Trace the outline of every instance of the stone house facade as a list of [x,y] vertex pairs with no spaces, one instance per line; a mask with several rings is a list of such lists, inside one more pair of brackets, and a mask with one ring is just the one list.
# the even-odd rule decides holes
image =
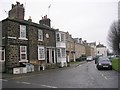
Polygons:
[[86,49],[84,43],[83,44],[82,38],[74,38],[75,42],[75,57],[78,58],[82,55],[86,55]]
[[76,61],[74,59],[76,58],[74,57],[75,51],[75,42],[71,35],[67,32],[66,33],[66,48],[67,58],[68,62],[72,61]]
[[94,57],[95,56],[94,52],[94,48],[88,45],[85,46],[86,50],[86,56],[93,56]]
[[[17,2],[17,4],[16,5],[12,5],[12,9],[9,11],[9,17],[8,18],[1,21],[1,26],[2,26],[1,32],[2,32],[2,45],[0,46],[2,48],[2,50],[4,50],[5,51],[4,54],[5,54],[5,58],[4,59],[5,60],[5,71],[9,73],[12,73],[13,68],[15,68],[15,67],[20,67],[22,63],[30,63],[33,64],[35,66],[35,71],[39,71],[41,66],[44,68],[47,67],[47,64],[52,64],[52,63],[56,63],[56,36],[55,35],[57,34],[55,32],[57,30],[53,29],[50,27],[50,19],[49,18],[47,18],[47,16],[43,17],[42,20],[40,20],[40,24],[34,23],[32,22],[32,19],[29,19],[29,20],[24,20],[24,11],[23,5]],[[18,15],[19,13],[23,14],[23,16],[20,16]],[[20,12],[17,14],[17,12],[19,11],[19,8],[20,8]],[[18,11],[15,11],[15,14],[14,14],[14,10],[18,10]],[[45,20],[47,23],[44,24]],[[21,9],[23,9],[22,11]],[[10,12],[12,12],[12,14]]]
[[[3,43],[2,47],[4,48],[6,53],[5,54],[5,58],[6,70],[9,71],[9,69],[20,66],[20,63],[18,62],[27,62],[31,63],[35,65],[41,65],[47,63],[56,63],[55,56],[55,44],[56,46],[55,37],[55,30],[44,26],[27,21],[21,21],[13,19],[8,18],[2,21],[3,41]],[[22,38],[24,37],[24,33],[26,37],[27,38]],[[21,33],[23,33],[23,37],[22,36]],[[23,28],[23,32],[22,31]],[[25,29],[25,32],[24,31]]]

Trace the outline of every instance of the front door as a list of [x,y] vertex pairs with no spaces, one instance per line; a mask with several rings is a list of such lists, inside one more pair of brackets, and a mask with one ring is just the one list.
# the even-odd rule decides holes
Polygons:
[[51,48],[47,48],[46,53],[46,59],[47,61],[45,62],[50,63],[55,63],[55,49]]
[[46,58],[48,64],[49,62],[49,49],[47,47],[46,55],[47,53]]
[[52,63],[55,63],[55,52],[53,48],[52,51]]

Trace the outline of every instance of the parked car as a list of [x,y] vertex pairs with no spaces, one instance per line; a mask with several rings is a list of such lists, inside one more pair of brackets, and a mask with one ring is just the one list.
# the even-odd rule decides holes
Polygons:
[[102,56],[104,57],[100,57],[99,56],[98,61],[96,66],[98,70],[103,69],[108,69],[112,70],[112,64],[108,57],[106,57]]
[[115,58],[120,58],[120,55],[114,55],[110,56],[112,58],[110,59]]
[[75,60],[77,61],[81,61],[86,60],[87,56],[86,58],[86,55],[81,55],[80,57]]
[[92,56],[88,56],[86,60],[88,61],[92,61],[93,59],[93,57]]

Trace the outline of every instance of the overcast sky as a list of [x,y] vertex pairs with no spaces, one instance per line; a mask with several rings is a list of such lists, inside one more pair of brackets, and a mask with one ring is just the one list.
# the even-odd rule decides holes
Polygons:
[[[26,20],[31,16],[33,22],[34,22],[38,23],[41,18],[41,16],[48,15],[49,13],[49,17],[51,20],[51,26],[56,29],[57,28],[59,28],[60,31],[64,31],[67,32],[67,31],[71,34],[73,38],[82,38],[83,40],[87,40],[87,42],[92,42],[96,41],[98,44],[99,42],[101,43],[108,46],[107,43],[107,36],[111,23],[117,20],[118,16],[118,1],[120,0],[17,0],[18,1],[21,3],[23,3],[25,7],[25,18]],[[16,2],[16,0],[4,0],[0,0],[0,21],[4,19],[8,16],[6,12],[4,11],[8,11],[7,12],[11,9],[11,4],[15,4]],[[51,3],[51,6],[48,14],[48,7]]]

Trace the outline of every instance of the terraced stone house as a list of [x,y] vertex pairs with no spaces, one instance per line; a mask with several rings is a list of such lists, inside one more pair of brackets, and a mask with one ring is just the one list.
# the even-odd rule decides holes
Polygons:
[[50,27],[50,19],[45,16],[41,19],[39,24],[35,23],[33,23],[31,18],[28,19],[30,20],[24,20],[24,15],[25,11],[23,5],[18,2],[14,5],[15,4],[12,4],[12,8],[9,12],[9,17],[3,20],[2,20],[0,24],[1,28],[2,36],[1,51],[0,51],[2,56],[1,59],[4,63],[5,61],[5,72],[11,73],[13,72],[13,68],[18,67],[20,67],[22,63],[30,63],[34,65],[35,67],[35,71],[39,71],[41,66],[44,68],[46,68],[48,64],[56,64],[56,30]]

